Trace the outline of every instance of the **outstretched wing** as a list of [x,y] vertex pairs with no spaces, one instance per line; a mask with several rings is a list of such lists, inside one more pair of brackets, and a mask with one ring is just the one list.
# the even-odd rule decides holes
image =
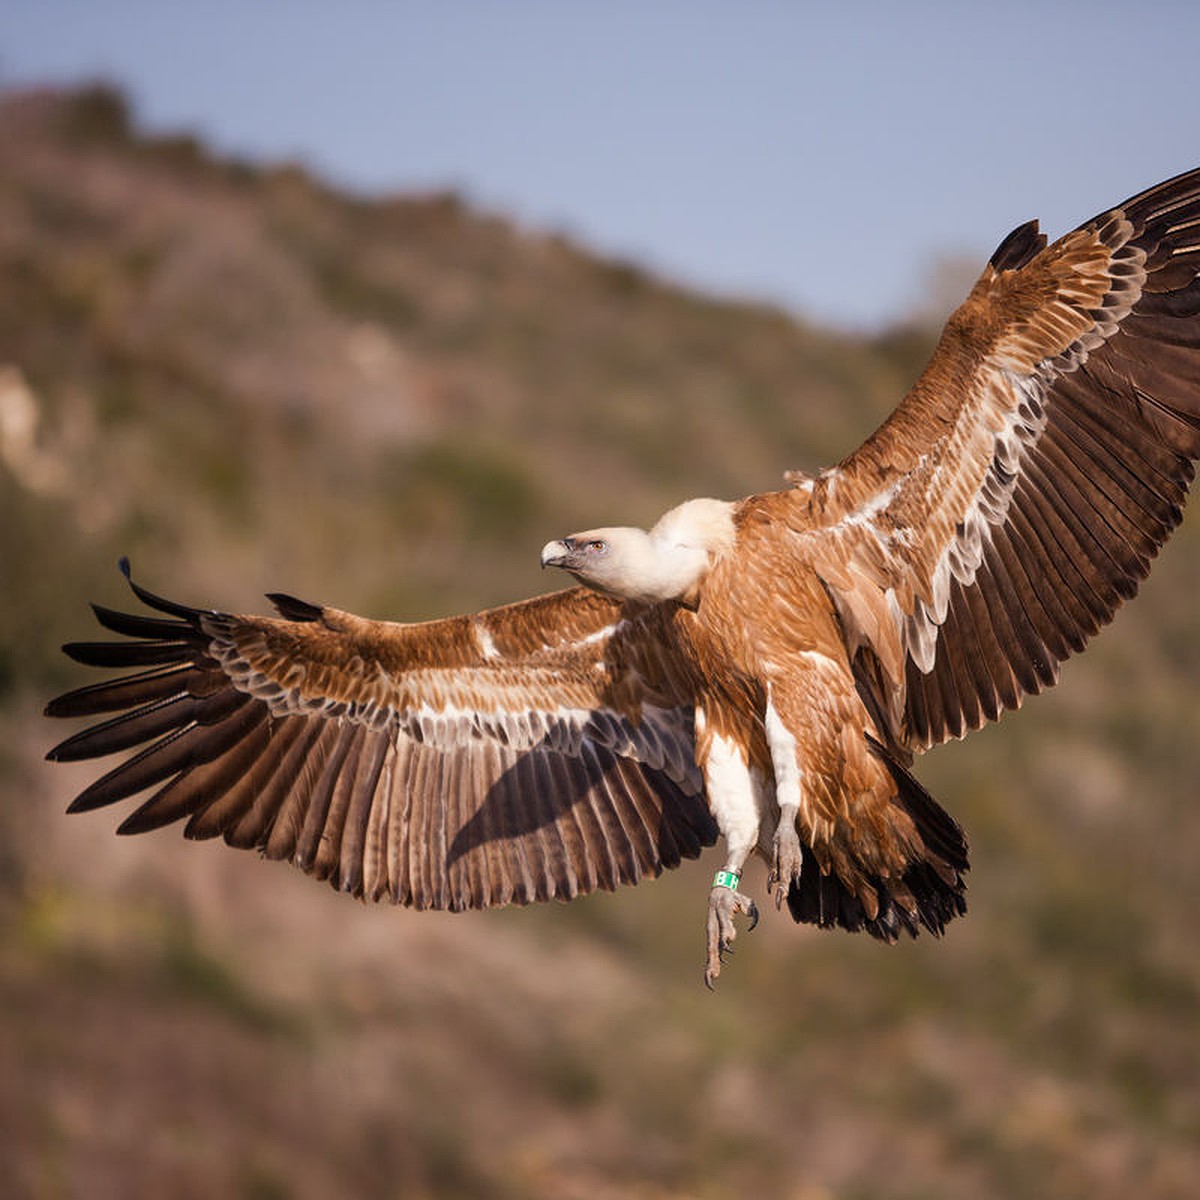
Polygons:
[[1193,171],[1143,193],[1047,246],[1035,223],[1020,227],[1001,244],[964,305],[952,315],[924,374],[889,420],[851,458],[795,492],[819,569],[842,616],[850,653],[891,737],[915,750],[964,734],[1056,681],[1059,663],[1081,648],[1135,592],[1157,551],[1177,524],[1200,449],[1200,171]]
[[580,588],[471,616],[418,624],[379,622],[273,595],[282,618],[232,616],[174,604],[133,585],[139,599],[166,616],[132,616],[93,606],[101,624],[131,641],[68,644],[67,655],[90,666],[146,669],[70,693],[50,702],[48,716],[116,715],[62,742],[48,756],[58,760],[86,759],[143,746],[77,796],[70,810],[84,811],[156,789],[120,826],[120,833],[140,833],[187,817],[187,837],[214,837],[284,860],[355,895],[425,908],[464,909],[571,896],[656,874],[713,843],[716,833],[693,757],[692,713],[686,683],[672,674],[669,614],[655,609],[631,609]]

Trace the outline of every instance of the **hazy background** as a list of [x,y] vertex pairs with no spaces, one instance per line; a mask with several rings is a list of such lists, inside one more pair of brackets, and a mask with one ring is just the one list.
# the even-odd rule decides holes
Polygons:
[[553,2],[277,4],[7,0],[0,18],[0,82],[109,76],[128,86],[143,124],[154,129],[194,128],[222,151],[254,159],[297,158],[340,185],[371,191],[449,186],[538,228],[559,229],[705,288],[779,301],[815,319],[873,328],[922,303],[929,266],[944,254],[985,257],[1009,229],[1035,215],[1057,233],[1196,159],[1200,127],[1195,81],[1200,9],[1189,1],[1131,4],[1098,0],[995,3],[714,3],[709,0],[559,4]]
[[165,831],[132,840],[112,836],[127,807],[67,818],[62,810],[99,769],[42,763],[62,729],[39,716],[45,697],[88,680],[56,647],[94,634],[85,600],[132,606],[113,563],[126,552],[146,585],[193,603],[260,611],[272,589],[376,615],[414,619],[495,604],[553,585],[536,564],[546,537],[596,520],[645,523],[688,494],[741,495],[851,450],[896,403],[930,351],[938,313],[1012,225],[1036,213],[1055,232],[1200,159],[1195,5],[919,6],[609,5],[274,6],[7,3],[0,14],[0,431],[0,1195],[20,1197],[430,1197],[861,1200],[1188,1197],[1200,1189],[1200,736],[1200,521],[1192,511],[1134,604],[1032,709],[921,760],[920,777],[971,833],[970,914],[946,935],[892,947],[804,928],[768,910],[710,996],[700,982],[710,858],[633,889],[546,908],[455,916],[363,907],[281,866]]

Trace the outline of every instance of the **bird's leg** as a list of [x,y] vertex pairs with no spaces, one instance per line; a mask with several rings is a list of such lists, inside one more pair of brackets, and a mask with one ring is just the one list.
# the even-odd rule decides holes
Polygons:
[[[710,892],[707,922],[707,950],[705,981],[710,989],[720,973],[723,956],[730,951],[736,932],[733,918],[738,912],[749,916],[751,930],[757,922],[758,912],[752,900],[737,890],[743,865],[757,843],[763,812],[768,802],[761,773],[751,770],[743,751],[733,740],[712,734],[703,763],[709,802],[718,826],[726,841],[726,857],[723,869],[717,874]],[[698,709],[697,729],[704,734],[703,713]]]
[[773,891],[777,909],[781,909],[790,891],[792,884],[798,882],[800,878],[803,859],[796,823],[799,806],[785,803],[780,805],[779,818],[773,840],[772,866],[768,879],[768,890]]
[[717,872],[710,893],[707,927],[707,958],[704,981],[711,991],[720,973],[725,954],[732,953],[732,943],[737,936],[733,918],[739,911],[749,917],[748,931],[752,931],[758,923],[758,910],[752,899],[737,890],[740,879],[740,870],[731,866],[737,856],[731,856],[724,869]]
[[779,807],[779,817],[773,840],[772,866],[767,887],[774,890],[777,908],[782,908],[793,884],[800,879],[803,857],[797,827],[803,784],[803,773],[798,742],[780,711],[777,701],[784,700],[784,709],[794,717],[794,697],[786,694],[780,698],[769,685],[764,722],[775,778],[776,801]]

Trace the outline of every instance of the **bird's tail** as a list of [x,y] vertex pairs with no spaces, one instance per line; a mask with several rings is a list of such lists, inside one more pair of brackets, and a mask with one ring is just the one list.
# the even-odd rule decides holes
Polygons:
[[799,879],[793,883],[788,896],[788,907],[796,922],[868,933],[884,941],[894,942],[903,930],[914,937],[922,926],[937,936],[952,918],[966,913],[964,873],[968,870],[968,847],[963,829],[933,798],[898,759],[877,742],[868,738],[872,751],[886,765],[898,789],[891,801],[913,823],[920,847],[909,859],[900,877],[884,879],[877,873],[864,872],[856,887],[850,886],[835,869],[823,871],[810,847],[803,846],[804,861]]

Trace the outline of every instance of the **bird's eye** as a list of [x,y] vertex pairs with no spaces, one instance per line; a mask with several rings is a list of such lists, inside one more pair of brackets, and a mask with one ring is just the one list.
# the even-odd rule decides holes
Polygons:
[[591,552],[596,553],[604,553],[607,549],[607,545],[605,541],[600,539],[589,541],[587,549]]

